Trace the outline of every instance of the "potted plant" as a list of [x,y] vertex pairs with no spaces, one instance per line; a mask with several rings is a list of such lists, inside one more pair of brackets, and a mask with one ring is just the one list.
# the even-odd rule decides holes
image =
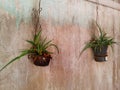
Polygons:
[[51,54],[54,52],[50,52],[46,49],[50,47],[50,46],[54,46],[58,52],[59,53],[58,47],[54,44],[50,42],[53,42],[50,40],[51,41],[47,41],[47,38],[42,39],[41,36],[41,32],[42,31],[38,32],[39,33],[35,35],[33,40],[29,41],[29,40],[26,41],[32,45],[32,47],[30,49],[22,51],[25,52],[29,52],[28,57],[31,61],[32,60],[33,63],[38,66],[45,66],[49,65],[49,62],[51,58],[52,60]]
[[41,31],[39,32],[35,35],[33,40],[25,40],[33,46],[29,49],[23,50],[20,55],[16,57],[3,66],[0,70],[1,71],[5,68],[10,64],[17,60],[26,55],[28,55],[28,57],[35,65],[40,66],[45,66],[49,65],[50,59],[52,59],[52,55],[51,57],[52,52],[49,52],[47,49],[52,46],[54,46],[58,52],[59,53],[58,47],[54,44],[50,42],[53,42],[50,40],[51,41],[47,41],[47,38],[42,39],[41,36]]
[[91,41],[87,43],[80,54],[85,50],[88,48],[91,48],[93,52],[95,60],[99,62],[102,62],[108,60],[106,59],[107,55],[107,50],[109,45],[110,46],[112,47],[113,44],[117,44],[116,43],[112,37],[108,37],[107,34],[108,33],[105,33],[97,23],[96,23],[98,31],[99,31],[99,36],[94,35],[94,37],[90,40]]
[[51,54],[54,52],[49,52],[47,49],[52,46],[56,48],[56,49],[59,54],[59,51],[57,45],[53,44],[52,41],[52,40],[47,41],[47,38],[45,38],[41,37],[42,31],[40,20],[40,14],[41,10],[40,5],[40,0],[39,2],[39,8],[37,9],[33,8],[32,17],[32,23],[34,30],[33,40],[26,40],[28,43],[32,45],[31,48],[27,49],[22,51],[20,55],[16,57],[3,66],[0,70],[1,71],[5,68],[10,64],[17,60],[18,60],[23,57],[23,56],[28,55],[28,59],[30,59],[35,65],[40,66],[45,66],[49,65],[49,63],[52,58]]

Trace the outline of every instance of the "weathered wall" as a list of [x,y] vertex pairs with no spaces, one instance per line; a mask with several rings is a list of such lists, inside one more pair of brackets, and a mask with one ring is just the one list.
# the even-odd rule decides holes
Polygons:
[[[108,51],[109,55],[108,57],[108,61],[103,63],[99,63],[94,61],[93,56],[90,49],[85,51],[79,59],[79,52],[81,51],[85,44],[90,38],[92,34],[91,34],[94,30],[91,26],[92,20],[96,20],[105,30],[107,33],[115,38],[115,40],[120,42],[120,12],[116,10],[102,6],[98,5],[82,0],[42,0],[41,3],[42,10],[41,17],[43,32],[44,35],[53,40],[54,43],[57,44],[60,50],[60,54],[59,55],[55,52],[53,59],[48,67],[38,67],[33,65],[27,58],[27,56],[14,63],[9,66],[3,71],[0,74],[0,90],[119,90],[120,88],[120,59],[119,61],[120,55],[120,47],[114,44],[114,52],[113,54],[110,48]],[[32,26],[30,22],[30,13],[32,8],[39,3],[32,0],[0,0],[0,64],[1,66],[17,55],[18,55],[20,50],[24,48],[29,48],[30,46],[23,40],[31,39],[32,32]],[[113,0],[109,0],[107,2],[111,1]]]

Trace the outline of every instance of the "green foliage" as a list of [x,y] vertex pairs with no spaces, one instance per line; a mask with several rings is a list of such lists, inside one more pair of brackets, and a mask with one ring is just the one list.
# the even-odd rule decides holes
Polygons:
[[51,40],[47,41],[47,38],[42,39],[41,36],[41,32],[42,31],[38,32],[39,33],[34,36],[34,40],[30,40],[32,41],[28,40],[26,41],[32,45],[32,48],[29,50],[33,50],[31,51],[39,55],[42,55],[42,53],[52,53],[48,51],[47,52],[47,48],[49,48],[51,46],[55,47],[58,53],[59,53],[59,49],[58,48],[55,44],[51,43],[53,41]]
[[0,72],[10,64],[15,61],[28,54],[30,53],[26,51],[23,52],[18,56],[11,60],[0,69]]
[[32,40],[26,40],[28,43],[32,45],[33,46],[29,49],[28,49],[21,51],[21,54],[8,62],[8,63],[3,66],[0,70],[1,71],[5,68],[10,64],[24,56],[29,54],[33,54],[42,55],[44,53],[50,54],[54,52],[49,52],[47,49],[52,46],[56,48],[56,49],[59,54],[59,49],[58,48],[55,44],[51,43],[52,41],[53,40],[47,41],[47,38],[42,39],[41,36],[41,31],[39,32],[38,33],[34,35],[34,39]]
[[85,46],[80,54],[80,56],[83,52],[84,51],[88,48],[91,48],[95,50],[102,50],[100,49],[104,46],[109,46],[110,44],[111,48],[113,44],[117,44],[116,43],[113,38],[109,37],[107,37],[107,33],[106,33],[103,31],[102,30],[100,26],[96,23],[98,30],[100,34],[98,37],[95,35],[94,36],[91,41],[86,44],[86,46]]

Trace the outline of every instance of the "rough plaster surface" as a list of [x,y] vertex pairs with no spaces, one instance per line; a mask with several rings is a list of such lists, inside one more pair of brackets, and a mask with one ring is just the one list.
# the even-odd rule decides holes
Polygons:
[[[26,56],[18,61],[15,62],[9,66],[3,71],[0,74],[0,90],[120,90],[120,62],[119,57],[120,50],[119,46],[115,45],[114,48],[114,52],[113,54],[110,48],[108,51],[109,55],[108,57],[108,61],[104,63],[95,62],[93,58],[92,51],[89,49],[84,52],[79,59],[79,53],[82,49],[87,41],[91,38],[92,32],[94,32],[94,27],[93,29],[91,24],[93,19],[97,21],[105,30],[110,35],[114,37],[116,41],[120,41],[120,12],[102,6],[98,6],[91,3],[80,0],[42,0],[41,5],[42,9],[41,22],[43,30],[43,34],[49,38],[47,39],[53,39],[53,42],[58,45],[60,52],[59,56],[53,48],[49,48],[56,53],[53,55],[53,59],[48,67],[39,67],[35,66],[28,60]],[[20,15],[26,15],[26,17],[30,15],[29,12],[23,11],[25,7],[27,11],[28,10],[34,5],[31,4],[32,0],[25,0],[27,1],[20,0],[10,0],[15,1],[9,3],[8,0],[1,0],[0,5],[2,6],[1,2],[5,4],[6,9],[0,6],[0,66],[4,64],[17,55],[18,55],[20,50],[26,48],[31,47],[24,41],[27,39],[31,39],[33,31],[31,23],[27,23],[21,20],[19,24],[19,28],[16,27],[16,15],[9,10],[7,6],[13,5],[14,7],[10,9],[10,10],[15,9],[16,11],[17,5],[12,3],[16,1],[20,6],[20,11],[24,14],[18,14],[22,17],[24,17]],[[33,3],[37,5],[39,3]],[[26,18],[23,19],[27,20]]]
[[7,13],[16,18],[16,24],[18,28],[20,23],[23,19],[26,23],[27,22],[30,20],[31,14],[31,9],[32,9],[35,2],[36,1],[30,0],[0,0],[0,8],[3,10],[7,11]]

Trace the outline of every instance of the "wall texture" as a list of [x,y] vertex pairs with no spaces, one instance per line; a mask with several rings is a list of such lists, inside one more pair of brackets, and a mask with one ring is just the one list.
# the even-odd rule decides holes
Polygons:
[[[92,26],[92,20],[96,20],[108,34],[115,38],[116,41],[120,42],[120,11],[93,3],[89,2],[85,0],[42,0],[41,3],[42,10],[41,17],[41,22],[43,30],[43,34],[49,38],[54,40],[52,41],[59,46],[60,51],[59,55],[55,50],[51,48],[55,53],[53,56],[53,60],[51,60],[49,67],[38,67],[33,65],[27,58],[27,56],[15,62],[9,66],[0,73],[0,90],[120,90],[120,57],[119,52],[120,54],[120,48],[118,45],[114,45],[114,53],[109,47],[108,54],[109,54],[107,62],[100,63],[94,61],[92,53],[90,49],[87,49],[79,59],[79,53],[82,49],[87,41],[89,41],[94,30]],[[20,50],[26,48],[31,47],[24,41],[27,39],[31,39],[33,31],[30,19],[31,10],[34,6],[38,6],[38,1],[32,0],[0,0],[0,67],[11,59],[18,55]],[[117,5],[119,5],[118,0],[114,1],[110,0],[106,0],[110,3],[113,2]],[[103,2],[105,0],[98,0]]]

